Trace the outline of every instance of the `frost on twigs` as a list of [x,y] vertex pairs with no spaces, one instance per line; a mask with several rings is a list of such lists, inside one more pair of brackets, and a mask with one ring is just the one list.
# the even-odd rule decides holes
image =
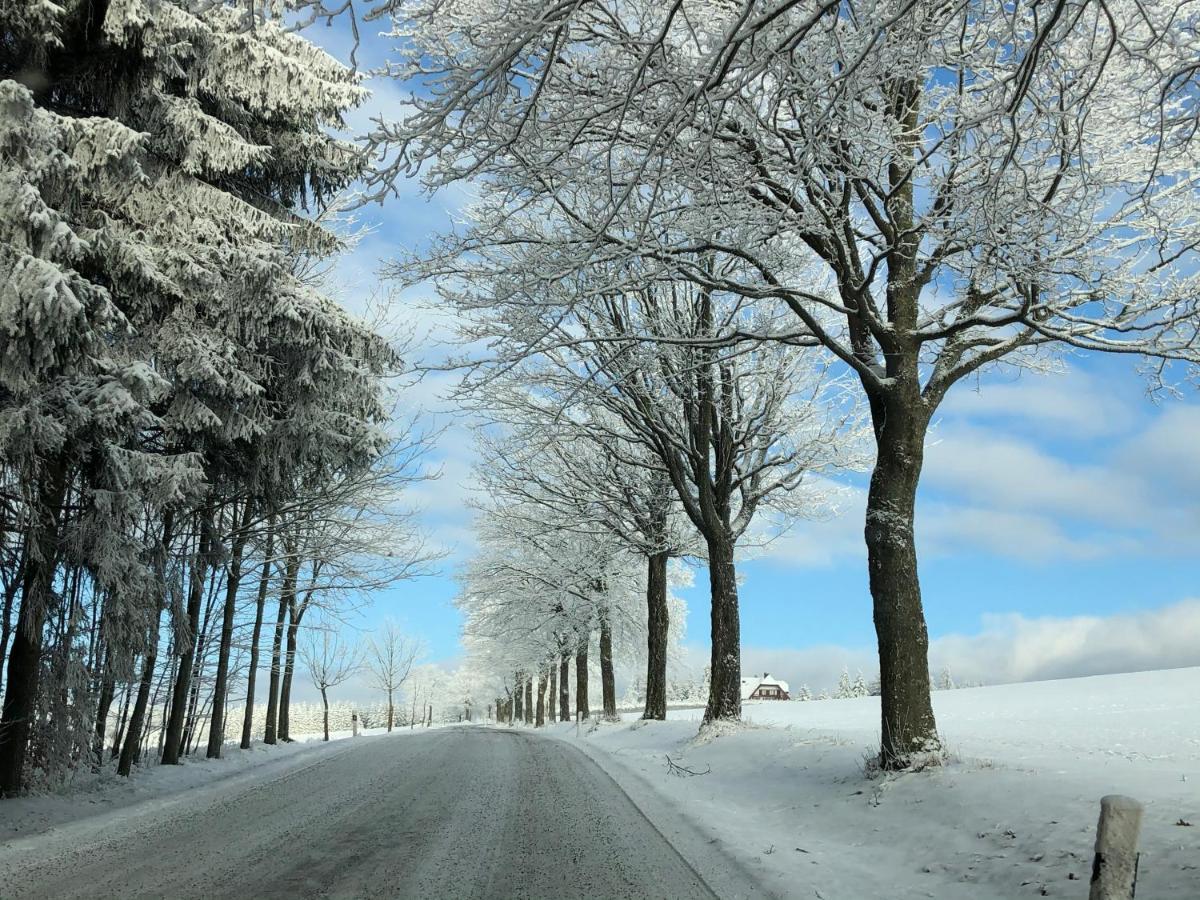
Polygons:
[[[261,502],[288,508],[305,483],[326,484],[369,467],[386,452],[386,411],[379,380],[400,363],[389,345],[322,295],[312,272],[340,239],[307,209],[320,210],[356,177],[360,161],[347,145],[327,134],[364,95],[357,75],[275,21],[248,28],[246,4],[205,0],[117,0],[101,5],[0,0],[0,40],[7,54],[0,84],[0,458],[14,490],[10,524],[26,538],[11,564],[20,572],[27,559],[56,559],[48,582],[13,605],[26,630],[49,643],[36,651],[25,681],[7,678],[0,791],[19,790],[26,750],[51,783],[93,754],[89,703],[140,677],[139,666],[166,666],[167,654],[156,655],[159,632],[194,635],[199,623],[184,621],[179,586],[191,597],[189,578],[262,527]],[[78,590],[56,629],[43,629],[43,616],[67,601],[60,584]],[[70,671],[85,660],[93,677],[86,690],[76,692]],[[53,722],[9,743],[10,723]],[[197,533],[214,549],[191,559]],[[104,21],[83,21],[101,8]],[[245,512],[245,529],[229,518]]]

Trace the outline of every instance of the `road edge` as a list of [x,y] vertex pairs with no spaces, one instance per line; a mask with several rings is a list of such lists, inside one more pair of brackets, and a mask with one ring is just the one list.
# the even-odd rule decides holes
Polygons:
[[[62,844],[93,833],[101,832],[123,821],[134,820],[147,813],[170,809],[183,803],[195,804],[217,799],[223,794],[243,787],[294,775],[338,757],[360,745],[357,740],[330,742],[312,742],[313,746],[253,765],[245,766],[194,785],[181,784],[178,789],[152,796],[130,798],[130,802],[113,805],[91,814],[61,822],[5,840],[0,840],[0,864],[24,853],[47,852]],[[81,794],[79,798],[81,802],[87,797]]]
[[599,768],[647,821],[699,875],[716,895],[724,900],[786,900],[786,896],[770,889],[734,850],[706,823],[697,820],[683,808],[671,802],[644,776],[619,762],[612,754],[583,740],[550,732],[530,732],[522,730],[521,734],[553,740],[574,748]]

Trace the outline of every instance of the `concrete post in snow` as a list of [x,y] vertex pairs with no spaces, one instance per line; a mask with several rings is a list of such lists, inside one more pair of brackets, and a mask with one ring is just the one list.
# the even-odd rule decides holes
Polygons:
[[1143,805],[1133,798],[1120,795],[1108,795],[1101,799],[1101,810],[1097,831],[1089,900],[1134,900],[1138,862],[1138,840],[1143,813]]

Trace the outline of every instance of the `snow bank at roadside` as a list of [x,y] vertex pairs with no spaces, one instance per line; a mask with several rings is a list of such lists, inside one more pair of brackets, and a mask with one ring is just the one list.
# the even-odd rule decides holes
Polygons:
[[[746,703],[747,726],[697,741],[698,711],[672,712],[667,722],[590,726],[555,725],[550,733],[582,744],[633,795],[651,789],[756,871],[764,885],[782,895],[847,900],[881,897],[998,898],[1086,896],[1099,797],[1108,793],[1127,793],[1146,803],[1138,900],[1200,897],[1200,669],[1195,668],[939,692],[934,697],[940,728],[955,760],[945,767],[902,776],[867,779],[862,763],[878,745],[878,699]],[[667,756],[676,764],[699,775],[668,771]]]
[[[348,748],[341,739],[351,737],[351,732],[331,732],[331,742],[325,743],[319,734],[299,734],[292,742],[274,745],[254,742],[250,750],[242,751],[236,743],[226,744],[221,759],[205,759],[202,747],[198,755],[186,757],[180,766],[153,765],[134,769],[133,777],[125,778],[116,774],[114,761],[108,761],[100,773],[80,772],[66,790],[56,793],[28,796],[0,801],[0,843],[35,834],[82,819],[105,814],[146,802],[163,800],[234,779],[270,777],[316,761],[324,755]],[[363,737],[386,733],[386,728],[360,732]]]

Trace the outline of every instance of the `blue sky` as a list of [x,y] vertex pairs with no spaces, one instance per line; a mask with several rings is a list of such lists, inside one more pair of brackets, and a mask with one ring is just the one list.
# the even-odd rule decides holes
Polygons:
[[[1041,672],[1076,674],[1072,666],[1041,668],[1025,659],[1090,658],[1098,633],[1136,635],[1138,646],[1109,651],[1129,667],[1151,667],[1156,661],[1199,664],[1200,617],[1193,605],[1173,606],[1199,596],[1196,561],[1200,540],[1200,410],[1194,394],[1151,400],[1132,360],[1073,355],[1057,375],[998,371],[953,389],[931,432],[918,509],[918,534],[922,581],[935,665],[940,653],[962,671],[992,638],[1004,644],[992,662],[994,681]],[[755,558],[741,563],[742,636],[748,662],[785,668],[784,677],[832,683],[842,665],[869,665],[874,638],[862,540],[862,483],[849,483],[841,514],[827,521],[802,523]],[[443,466],[443,478],[416,492],[426,529],[450,554],[439,575],[400,585],[373,598],[366,622],[391,614],[425,637],[431,661],[452,661],[459,653],[453,567],[471,553],[470,519],[465,503],[471,492],[469,434],[441,396],[450,378],[427,380],[407,396],[408,405],[429,410],[448,428],[433,457]],[[372,291],[379,263],[424,244],[430,234],[449,227],[464,194],[426,198],[408,183],[397,198],[359,214],[374,230],[338,268],[342,299],[353,310]],[[686,640],[700,660],[707,630],[706,578],[699,570],[694,586],[682,592],[690,606]],[[398,116],[404,109],[402,86],[372,79],[373,99],[354,121],[361,128],[369,115]],[[402,295],[389,316],[400,329],[432,322],[419,289]],[[310,35],[345,60],[344,34],[337,28],[314,28]],[[367,67],[381,62],[388,41],[368,36],[359,61]]]

